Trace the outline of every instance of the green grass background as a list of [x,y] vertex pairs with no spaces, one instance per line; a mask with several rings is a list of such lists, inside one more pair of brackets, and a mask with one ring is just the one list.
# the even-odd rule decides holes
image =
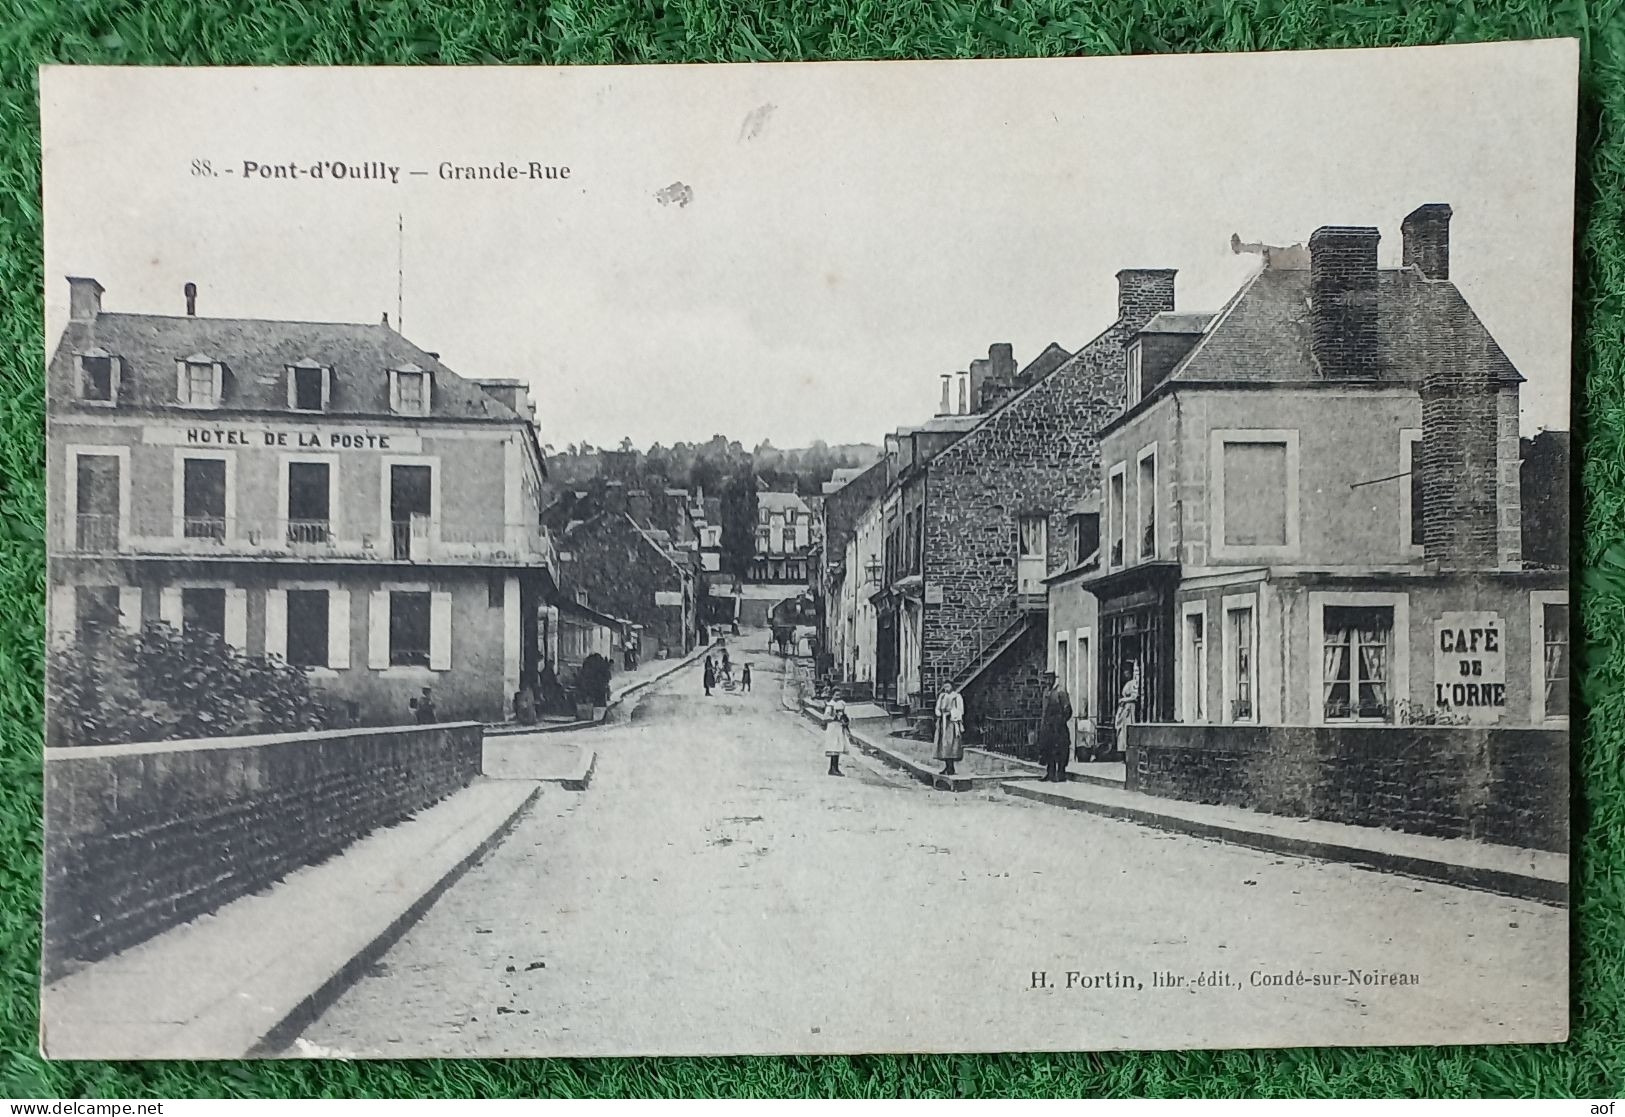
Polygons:
[[[1003,2],[844,0],[618,2],[491,0],[238,0],[0,0],[0,1013],[0,1096],[908,1096],[1610,1096],[1625,1092],[1625,899],[1621,886],[1625,806],[1621,770],[1625,720],[1625,335],[1625,0],[1346,0]],[[1582,50],[1577,249],[1574,419],[1583,491],[1574,522],[1580,561],[1580,692],[1589,713],[1578,736],[1572,1041],[1567,1045],[1021,1056],[261,1063],[46,1064],[36,1053],[43,604],[42,254],[35,66],[47,62],[114,64],[556,64],[1089,55],[1444,43],[1554,36],[1578,37]]]

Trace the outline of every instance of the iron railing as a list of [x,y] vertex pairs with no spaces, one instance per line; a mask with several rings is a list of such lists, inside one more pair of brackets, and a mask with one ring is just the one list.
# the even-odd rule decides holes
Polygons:
[[1018,717],[985,716],[975,719],[973,731],[979,747],[1023,760],[1038,760],[1037,734],[1040,719],[1035,717]]

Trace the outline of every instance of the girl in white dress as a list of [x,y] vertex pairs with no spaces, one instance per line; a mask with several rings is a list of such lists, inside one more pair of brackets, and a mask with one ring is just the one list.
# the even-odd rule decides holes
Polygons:
[[824,729],[825,753],[829,760],[828,774],[832,776],[842,776],[838,760],[848,751],[848,732],[849,720],[846,711],[846,705],[839,691],[834,691],[826,708],[826,719]]

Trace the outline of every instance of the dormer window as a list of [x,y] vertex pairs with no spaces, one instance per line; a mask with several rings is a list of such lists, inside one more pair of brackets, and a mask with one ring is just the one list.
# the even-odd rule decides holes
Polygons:
[[76,355],[78,378],[78,395],[82,402],[111,406],[116,405],[120,378],[120,360],[101,349],[93,349]]
[[1125,408],[1131,408],[1141,400],[1143,394],[1142,387],[1142,344],[1136,341],[1127,348],[1127,366]]
[[288,367],[287,372],[288,405],[291,410],[311,412],[322,412],[328,409],[331,396],[331,369],[308,358]]
[[177,400],[182,406],[205,408],[219,407],[223,399],[223,380],[224,372],[222,363],[207,355],[199,353],[177,361]]
[[413,415],[427,415],[430,411],[432,386],[430,373],[414,364],[390,370],[390,398],[391,410],[398,414]]

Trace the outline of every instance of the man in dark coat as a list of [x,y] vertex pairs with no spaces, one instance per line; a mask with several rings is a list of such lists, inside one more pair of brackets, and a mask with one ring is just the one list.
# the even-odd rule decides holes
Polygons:
[[1066,771],[1071,744],[1070,737],[1070,725],[1073,712],[1069,697],[1052,672],[1045,672],[1046,689],[1038,734],[1039,749],[1046,768],[1045,782],[1066,782]]

